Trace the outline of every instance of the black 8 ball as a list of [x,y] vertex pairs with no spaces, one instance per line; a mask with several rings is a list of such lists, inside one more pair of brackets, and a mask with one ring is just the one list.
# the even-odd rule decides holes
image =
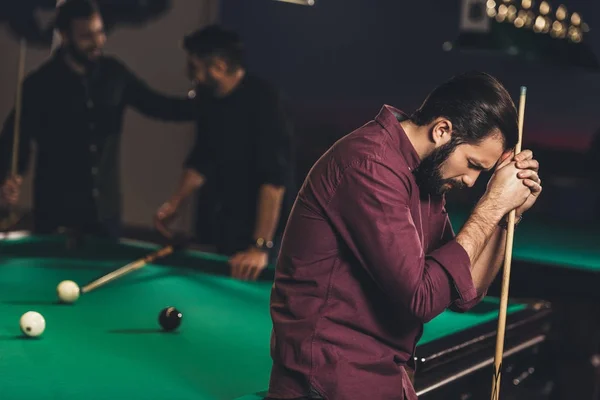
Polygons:
[[182,313],[174,307],[167,307],[162,310],[159,315],[159,323],[162,328],[166,331],[172,331],[178,328],[181,323],[182,317]]

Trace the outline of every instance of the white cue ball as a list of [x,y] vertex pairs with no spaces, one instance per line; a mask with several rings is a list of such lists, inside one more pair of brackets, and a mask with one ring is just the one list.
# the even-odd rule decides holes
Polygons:
[[60,300],[65,303],[73,303],[79,298],[80,294],[80,289],[78,285],[74,282],[69,280],[66,280],[59,283],[57,287],[57,293]]
[[29,311],[22,315],[20,321],[20,328],[22,332],[26,335],[30,337],[37,337],[41,335],[45,330],[46,324],[45,320],[43,316],[37,312],[33,311]]

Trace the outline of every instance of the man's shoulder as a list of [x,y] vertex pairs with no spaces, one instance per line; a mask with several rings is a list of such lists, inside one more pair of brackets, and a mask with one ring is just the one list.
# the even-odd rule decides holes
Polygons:
[[[66,68],[58,53],[54,53],[38,66],[31,71],[24,80],[24,90],[38,90],[42,87],[56,83],[60,84],[62,75]],[[111,76],[117,76],[120,74],[126,74],[129,70],[125,63],[116,57],[109,55],[104,55],[99,61],[98,66],[106,73]]]
[[116,56],[108,54],[104,54],[99,61],[99,66],[102,68],[111,72],[119,72],[123,73],[130,72],[130,69],[125,62]]
[[275,85],[268,80],[258,75],[253,73],[247,72],[245,78],[246,85],[250,88],[258,90],[271,91],[275,90]]
[[259,76],[252,74],[248,74],[245,79],[245,89],[254,97],[258,97],[258,99],[262,99],[275,101],[279,101],[281,98],[281,94],[278,88],[271,82]]
[[389,132],[374,120],[369,122],[338,140],[332,147],[331,155],[335,158],[336,162],[341,169],[352,167],[356,168],[365,167],[376,164],[392,170],[399,174],[409,174],[410,170],[406,161],[399,150],[394,147]]
[[24,84],[37,84],[42,82],[46,82],[48,78],[53,78],[58,71],[57,66],[58,68],[56,57],[52,56],[45,60],[38,66],[31,70],[25,79]]
[[328,201],[337,193],[344,192],[338,189],[344,187],[349,188],[354,193],[358,191],[387,190],[387,195],[397,196],[399,201],[410,198],[414,192],[415,180],[404,159],[388,147],[389,143],[385,136],[387,132],[377,128],[376,123],[371,122],[344,136],[335,142],[317,161],[309,173],[308,179],[312,184],[303,186],[302,191],[318,192]]

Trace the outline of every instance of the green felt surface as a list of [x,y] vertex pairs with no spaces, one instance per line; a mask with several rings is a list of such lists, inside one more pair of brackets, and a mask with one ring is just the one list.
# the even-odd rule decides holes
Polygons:
[[[196,400],[231,399],[264,390],[268,383],[271,362],[269,352],[271,325],[269,310],[270,282],[242,282],[223,276],[201,272],[204,267],[216,263],[226,272],[225,257],[202,253],[186,252],[153,264],[83,296],[73,305],[58,305],[55,288],[60,281],[70,279],[82,285],[157,248],[145,245],[93,243],[83,250],[67,252],[61,242],[54,239],[29,238],[21,240],[0,242],[0,356],[1,398],[16,400],[41,399],[106,399],[127,398]],[[426,325],[420,345],[497,318],[497,300],[486,299],[472,313],[460,314],[448,311]],[[22,339],[18,326],[20,315],[31,310],[43,313],[47,323],[46,333],[39,339]],[[182,326],[176,333],[162,333],[157,321],[160,310],[168,306],[178,307],[184,314]],[[511,306],[510,313],[523,306]]]
[[[212,399],[230,399],[245,393],[261,390],[268,378],[270,363],[268,351],[270,327],[268,308],[270,283],[248,283],[168,265],[150,265],[137,272],[81,297],[75,305],[56,305],[56,285],[65,278],[84,284],[139,255],[139,248],[126,246],[98,247],[85,258],[86,252],[78,252],[71,257],[60,257],[61,250],[56,250],[53,257],[48,257],[48,243],[37,243],[45,257],[37,257],[35,243],[29,243],[30,254],[17,256],[3,242],[0,253],[0,398],[13,400],[38,399]],[[39,311],[46,319],[47,327],[41,339],[21,339],[19,328],[19,317],[29,310]],[[178,307],[184,314],[182,326],[176,333],[162,333],[158,324],[158,314],[162,308],[172,305]],[[202,257],[189,258],[189,263],[202,262]]]
[[[439,315],[427,324],[425,324],[423,334],[421,339],[418,345],[423,345],[453,334],[457,333],[470,327],[496,320],[498,319],[499,301],[498,299],[488,297],[475,307],[469,313],[457,313],[449,311],[443,313]],[[509,304],[507,313],[510,314],[526,308],[524,304]]]
[[[544,264],[552,267],[569,268],[591,272],[600,272],[600,232],[597,228],[569,226],[549,221],[532,220],[526,216],[515,230],[513,249],[513,260],[519,260]],[[469,216],[465,210],[450,210],[449,213],[455,232],[458,232]]]
[[255,394],[251,394],[245,395],[236,399],[237,400],[261,400],[267,397],[267,392],[265,391],[262,392],[259,392]]

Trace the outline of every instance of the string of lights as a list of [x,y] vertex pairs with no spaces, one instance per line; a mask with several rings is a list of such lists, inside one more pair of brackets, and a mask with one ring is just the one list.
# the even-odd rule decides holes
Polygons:
[[535,0],[488,0],[486,3],[487,13],[488,17],[493,18],[498,22],[512,24],[517,28],[522,29],[530,29],[536,33],[543,34],[548,34],[552,37],[558,39],[566,39],[574,43],[579,43],[583,41],[584,34],[589,32],[589,27],[582,19],[581,15],[577,12],[569,13],[565,5],[560,5],[554,10],[548,1],[541,1],[537,7]]

